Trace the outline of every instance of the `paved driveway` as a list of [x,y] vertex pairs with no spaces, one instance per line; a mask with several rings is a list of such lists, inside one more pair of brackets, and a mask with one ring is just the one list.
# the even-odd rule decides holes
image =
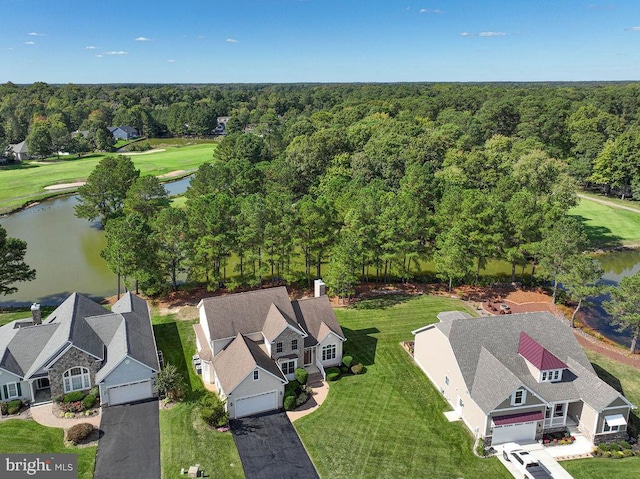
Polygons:
[[103,408],[100,426],[101,434],[98,445],[94,479],[160,479],[160,445],[159,422],[159,409],[157,400],[128,405],[122,405]]
[[277,412],[231,420],[231,428],[235,443],[239,453],[247,479],[271,479],[275,478],[320,479],[293,426],[284,412]]

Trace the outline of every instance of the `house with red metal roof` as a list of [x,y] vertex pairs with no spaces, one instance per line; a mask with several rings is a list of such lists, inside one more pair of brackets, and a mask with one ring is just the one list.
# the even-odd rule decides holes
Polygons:
[[563,431],[583,435],[595,443],[626,438],[630,410],[635,407],[619,392],[599,378],[568,325],[546,312],[473,318],[466,313],[454,311],[438,314],[439,322],[415,330],[414,359],[455,411],[447,414],[463,421],[476,437],[483,437],[488,444],[496,445],[510,442],[525,443],[542,439],[543,434]]

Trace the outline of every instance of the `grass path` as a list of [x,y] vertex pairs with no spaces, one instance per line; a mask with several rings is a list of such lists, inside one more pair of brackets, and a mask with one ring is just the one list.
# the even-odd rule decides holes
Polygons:
[[608,206],[622,209],[637,213],[640,213],[640,209],[632,207],[627,206],[610,200],[606,200],[595,196],[579,193],[577,196],[582,199],[584,199],[598,203]]
[[613,202],[580,194],[581,201],[577,206],[569,210],[569,214],[578,218],[582,223],[592,246],[599,248],[609,248],[619,246],[631,246],[640,244],[640,210]]

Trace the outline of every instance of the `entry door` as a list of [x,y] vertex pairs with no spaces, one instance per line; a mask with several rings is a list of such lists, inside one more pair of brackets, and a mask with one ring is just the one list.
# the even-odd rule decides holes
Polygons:
[[456,413],[461,417],[462,417],[463,409],[464,405],[461,397],[459,395],[457,398],[455,409]]
[[39,378],[37,381],[36,385],[36,389],[38,390],[43,389],[50,387],[50,382],[48,378]]
[[312,356],[312,349],[305,349],[304,354],[304,364],[307,365],[312,364],[313,361]]

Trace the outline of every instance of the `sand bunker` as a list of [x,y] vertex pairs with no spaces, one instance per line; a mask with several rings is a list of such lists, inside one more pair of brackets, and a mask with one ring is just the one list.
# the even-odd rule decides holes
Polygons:
[[140,152],[127,152],[121,153],[122,155],[127,156],[132,156],[143,155],[166,151],[167,150],[163,148],[161,149],[153,149]]
[[177,170],[161,175],[160,175],[157,177],[161,179],[164,178],[168,178],[178,176],[182,174],[186,173],[186,170]]
[[59,184],[47,186],[43,189],[48,190],[55,190],[64,189],[75,188],[81,186],[85,184],[85,182],[77,182],[73,183],[69,183]]

